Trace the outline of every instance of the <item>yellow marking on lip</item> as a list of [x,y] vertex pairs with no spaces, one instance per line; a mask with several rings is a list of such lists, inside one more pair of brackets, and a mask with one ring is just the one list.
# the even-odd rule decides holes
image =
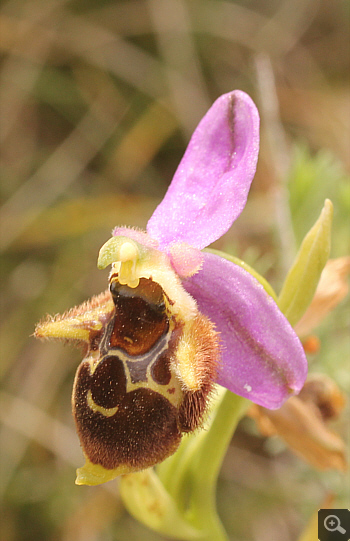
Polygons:
[[91,390],[89,390],[87,394],[87,403],[91,410],[95,412],[98,412],[107,417],[109,417],[113,416],[117,412],[119,407],[117,406],[113,408],[104,408],[96,404],[93,399],[92,396]]
[[90,374],[91,375],[93,375],[99,364],[102,359],[99,353],[100,352],[93,352],[93,354],[89,357],[85,359],[89,364]]

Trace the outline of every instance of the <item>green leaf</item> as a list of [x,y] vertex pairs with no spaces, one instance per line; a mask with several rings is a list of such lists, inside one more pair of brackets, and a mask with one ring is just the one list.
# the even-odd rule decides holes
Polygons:
[[314,295],[322,271],[329,257],[331,241],[331,231],[333,212],[333,206],[331,201],[327,199],[325,203],[319,218],[305,237],[301,245],[300,249],[283,285],[278,301],[279,307],[292,325],[296,324],[300,319],[309,305]]

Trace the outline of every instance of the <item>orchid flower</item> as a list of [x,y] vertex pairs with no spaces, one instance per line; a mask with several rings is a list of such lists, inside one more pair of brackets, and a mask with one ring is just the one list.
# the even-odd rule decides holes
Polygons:
[[61,338],[83,342],[87,347],[86,356],[78,368],[73,391],[73,412],[86,460],[85,466],[78,471],[78,484],[97,484],[123,474],[143,469],[160,462],[177,450],[183,433],[193,431],[202,425],[209,399],[217,383],[235,393],[267,408],[278,409],[288,397],[299,392],[306,378],[307,364],[302,344],[265,286],[245,267],[215,253],[202,250],[225,233],[244,208],[257,163],[259,144],[259,118],[257,110],[249,96],[238,90],[219,97],[198,125],[164,198],[148,222],[146,232],[124,227],[116,228],[111,239],[100,249],[98,268],[112,267],[109,279],[109,290],[65,314],[43,322],[36,328],[36,336],[43,338]]

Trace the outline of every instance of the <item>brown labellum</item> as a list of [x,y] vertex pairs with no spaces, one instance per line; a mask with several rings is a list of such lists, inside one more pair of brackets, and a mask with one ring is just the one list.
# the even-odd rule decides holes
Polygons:
[[133,288],[119,284],[117,274],[111,277],[110,290],[115,308],[103,324],[97,345],[95,334],[93,347],[89,351],[77,370],[72,398],[75,421],[85,455],[92,465],[97,465],[107,470],[117,470],[115,474],[140,470],[159,463],[175,451],[181,440],[182,433],[194,430],[202,424],[208,401],[216,376],[218,357],[218,345],[217,336],[210,321],[199,313],[188,321],[174,315],[171,302],[160,285],[150,278],[140,278],[139,285]]

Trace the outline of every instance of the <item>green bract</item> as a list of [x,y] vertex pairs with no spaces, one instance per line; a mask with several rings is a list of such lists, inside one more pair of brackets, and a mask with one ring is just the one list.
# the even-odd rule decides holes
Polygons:
[[176,530],[176,539],[189,541],[200,538],[200,533],[183,518],[182,514],[178,508],[177,503],[165,488],[162,482],[153,469],[148,469],[143,471],[127,475],[122,477],[120,488],[120,493],[127,509],[138,521],[161,534],[169,536],[174,535]]
[[314,295],[322,271],[329,257],[331,240],[331,231],[333,212],[333,206],[331,201],[327,199],[320,215],[317,221],[307,234],[302,243],[300,249],[283,285],[278,301],[278,305],[291,324],[294,325],[299,321],[309,305]]
[[159,533],[178,540],[219,541],[229,541],[216,511],[215,496],[217,479],[224,455],[237,425],[249,406],[249,401],[218,386],[217,397],[203,431],[189,435],[183,439],[176,453],[157,466],[156,473],[151,469],[121,477],[120,490],[125,506],[136,519]]

